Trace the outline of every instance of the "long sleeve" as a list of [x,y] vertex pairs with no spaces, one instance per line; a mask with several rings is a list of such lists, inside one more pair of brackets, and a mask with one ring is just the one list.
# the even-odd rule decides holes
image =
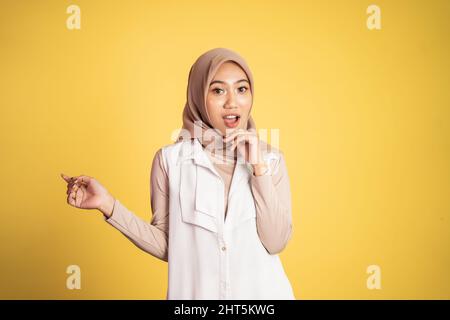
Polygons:
[[167,249],[168,245],[169,222],[168,209],[169,202],[168,181],[168,176],[163,162],[162,149],[159,149],[155,155],[153,160],[150,179],[151,197],[151,205],[153,216],[150,223],[142,219],[126,208],[120,201],[116,199],[113,207],[112,215],[108,218],[104,220],[117,229],[122,233],[138,247],[148,253],[164,261],[168,261]]
[[276,254],[280,252],[284,249],[291,237],[292,233],[291,195],[289,179],[283,153],[279,152],[281,156],[279,161],[273,161],[271,174],[267,175],[256,176],[252,175],[250,180],[256,208],[256,215],[257,231],[263,245],[270,254]]

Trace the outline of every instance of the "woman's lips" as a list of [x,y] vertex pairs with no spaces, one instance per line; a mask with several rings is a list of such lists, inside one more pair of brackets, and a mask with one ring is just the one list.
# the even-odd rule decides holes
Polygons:
[[240,116],[233,116],[235,117],[231,118],[224,117],[224,121],[225,125],[229,128],[234,128],[238,126],[240,121]]

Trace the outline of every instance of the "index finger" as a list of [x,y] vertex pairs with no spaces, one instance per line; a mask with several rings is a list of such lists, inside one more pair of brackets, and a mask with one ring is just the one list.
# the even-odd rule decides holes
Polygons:
[[89,182],[91,178],[91,177],[84,175],[82,175],[78,177],[78,181],[83,184],[87,185]]
[[226,136],[223,140],[225,142],[227,142],[231,140],[237,135],[243,133],[244,133],[247,131],[243,129],[238,129],[234,131],[230,134]]

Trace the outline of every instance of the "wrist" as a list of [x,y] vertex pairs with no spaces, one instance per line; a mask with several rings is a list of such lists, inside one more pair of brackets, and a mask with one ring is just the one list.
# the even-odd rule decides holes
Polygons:
[[268,167],[266,163],[261,163],[253,165],[253,172],[254,176],[259,176],[263,175],[267,172],[268,168]]
[[102,212],[103,215],[107,218],[111,217],[114,207],[115,202],[115,198],[112,195],[108,194],[105,201],[102,203],[98,209]]

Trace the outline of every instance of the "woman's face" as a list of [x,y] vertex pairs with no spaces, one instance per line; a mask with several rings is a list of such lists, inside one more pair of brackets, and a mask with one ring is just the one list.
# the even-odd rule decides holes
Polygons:
[[238,64],[231,62],[226,62],[221,65],[210,83],[206,99],[206,107],[212,126],[220,131],[224,136],[239,128],[247,129],[247,121],[250,115],[250,111],[252,106],[252,95],[249,82],[245,72],[241,68]]

